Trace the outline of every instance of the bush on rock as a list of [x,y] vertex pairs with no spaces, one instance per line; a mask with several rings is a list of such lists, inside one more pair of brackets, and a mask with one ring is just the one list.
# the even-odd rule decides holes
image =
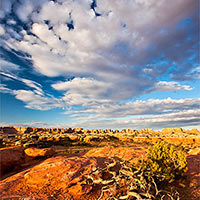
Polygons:
[[183,151],[179,150],[179,151],[175,149],[175,147],[171,145],[169,145],[163,141],[159,141],[147,150],[146,159],[142,162],[139,164],[143,171],[148,172],[148,173],[157,180],[160,181],[166,181],[164,180],[171,182],[175,180],[175,178],[178,178],[184,175],[184,174],[187,170],[187,164],[186,157]]

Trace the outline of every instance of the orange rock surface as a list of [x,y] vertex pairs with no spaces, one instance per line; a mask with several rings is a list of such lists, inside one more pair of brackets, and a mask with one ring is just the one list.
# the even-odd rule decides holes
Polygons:
[[[115,157],[119,160],[128,160],[132,158],[137,159],[145,154],[145,149],[134,147],[106,147],[102,148],[95,148],[89,151],[84,155],[82,156],[67,154],[60,155],[50,158],[31,168],[10,177],[0,182],[0,199],[31,199],[40,200],[57,199],[62,200],[66,199],[73,200],[96,200],[100,196],[103,185],[101,182],[93,184],[88,177],[92,175],[93,180],[108,180],[109,173],[102,173],[101,169],[105,168],[107,162],[111,161],[110,156]],[[200,196],[199,190],[200,184],[199,180],[200,176],[199,166],[200,160],[200,154],[195,152],[196,155],[188,155],[188,167],[186,188],[184,190],[185,200],[189,195],[191,200],[197,200]],[[100,200],[105,200],[108,196],[104,195]],[[115,171],[119,170],[119,166],[114,169]]]
[[[100,194],[101,185],[90,184],[90,183],[86,181],[88,175],[92,173],[96,169],[100,167],[103,168],[105,167],[105,162],[109,159],[105,158],[100,158],[74,157],[68,157],[64,155],[63,156],[59,156],[48,159],[42,163],[32,168],[3,180],[0,185],[0,199],[12,198],[13,196],[18,197],[18,199],[26,198],[31,199],[73,199],[86,200],[84,199],[96,200]],[[93,177],[95,179],[104,178],[105,174],[101,174],[97,170]]]
[[145,151],[143,148],[129,147],[105,147],[103,148],[95,148],[87,152],[84,156],[87,157],[107,157],[112,156],[117,157],[124,160],[129,160],[133,158],[133,160],[137,161],[137,159],[142,157],[143,154],[144,156],[146,152]]
[[49,157],[55,154],[55,151],[51,148],[45,148],[41,149],[37,148],[28,148],[24,150],[25,154],[30,157]]
[[[171,144],[179,145],[180,144],[191,145],[195,144],[196,146],[200,145],[200,138],[161,138],[165,141]],[[162,139],[160,138],[156,138],[152,137],[152,138],[139,137],[137,138],[133,138],[132,141],[135,142],[144,142],[152,144]]]
[[[200,154],[200,147],[198,148],[193,149],[188,152],[189,155],[196,155]],[[200,166],[199,165],[199,167],[200,167]],[[199,170],[200,170],[200,169],[199,168]]]

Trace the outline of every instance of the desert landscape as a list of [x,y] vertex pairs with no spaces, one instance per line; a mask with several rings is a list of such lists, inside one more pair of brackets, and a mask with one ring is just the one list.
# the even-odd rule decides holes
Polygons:
[[199,14],[200,7],[198,0],[0,0],[0,200],[200,200],[200,82],[199,37],[200,33]]
[[[51,129],[44,128],[18,127],[1,127],[0,138],[1,177],[0,190],[0,198],[3,199],[64,199],[80,200],[121,199],[181,199],[186,200],[190,199],[197,200],[200,196],[200,170],[199,166],[200,162],[200,133],[197,129],[187,130],[180,128],[166,128],[161,131],[154,131],[151,129],[143,129],[139,130],[129,129],[116,130],[106,129],[99,129],[85,130],[81,128]],[[152,172],[143,167],[147,165],[150,151],[149,147],[154,149],[154,154],[158,152],[159,147],[161,151],[161,156],[166,151],[165,147],[172,147],[168,153],[173,149],[173,156],[177,152],[176,159],[182,160],[179,164],[183,166],[181,169],[179,165],[180,174],[171,164],[172,171],[161,179],[160,177],[165,174],[164,167],[160,172],[160,176],[152,167]],[[180,152],[186,157],[182,159]]]

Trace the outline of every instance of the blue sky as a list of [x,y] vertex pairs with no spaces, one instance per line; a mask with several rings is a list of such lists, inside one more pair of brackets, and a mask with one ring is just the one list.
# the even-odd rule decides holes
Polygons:
[[200,85],[199,42],[199,10],[198,1],[194,0],[118,0],[114,1],[102,0],[57,0],[53,1],[45,0],[2,0],[2,8],[0,12],[0,63],[1,69],[0,73],[1,79],[0,87],[1,95],[1,126],[13,125],[18,126],[53,127],[112,128],[112,129],[133,128],[137,129],[146,128],[160,129],[166,127],[200,128]]

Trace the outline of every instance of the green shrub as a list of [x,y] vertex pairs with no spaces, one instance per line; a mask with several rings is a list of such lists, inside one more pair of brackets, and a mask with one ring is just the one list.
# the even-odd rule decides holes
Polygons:
[[146,158],[140,165],[143,170],[159,181],[163,181],[166,180],[171,182],[175,180],[175,178],[178,178],[184,175],[184,174],[187,170],[187,164],[186,157],[183,151],[179,150],[178,152],[173,145],[169,145],[163,141],[159,141],[147,150]]

